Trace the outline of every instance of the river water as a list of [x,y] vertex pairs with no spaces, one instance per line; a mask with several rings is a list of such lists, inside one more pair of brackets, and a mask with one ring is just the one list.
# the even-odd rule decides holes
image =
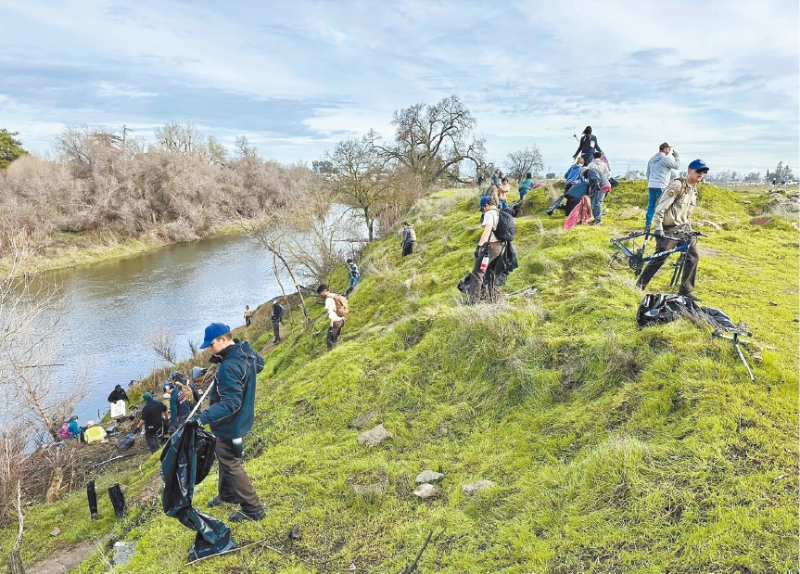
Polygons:
[[89,394],[76,410],[82,424],[108,410],[106,398],[117,383],[126,388],[129,381],[147,376],[154,367],[166,366],[145,343],[148,333],[166,328],[173,333],[179,361],[191,356],[188,340],[201,343],[205,326],[211,322],[222,322],[234,328],[244,324],[243,314],[246,304],[252,308],[282,293],[272,271],[272,256],[244,235],[229,235],[164,248],[146,254],[53,273],[66,293],[58,364],[53,373],[56,383],[70,382],[78,371],[89,370]]

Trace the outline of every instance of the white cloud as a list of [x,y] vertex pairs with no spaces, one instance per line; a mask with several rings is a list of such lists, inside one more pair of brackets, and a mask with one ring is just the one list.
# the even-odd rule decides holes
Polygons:
[[[287,161],[316,158],[322,147],[347,134],[362,133],[371,127],[390,137],[393,110],[456,93],[471,107],[491,154],[499,159],[513,149],[536,143],[549,163],[564,166],[574,150],[572,135],[591,123],[611,157],[643,163],[664,139],[723,168],[771,164],[798,157],[798,5],[787,0],[772,2],[626,2],[610,0],[581,13],[575,3],[434,1],[328,2],[316,0],[218,5],[183,2],[46,2],[35,0],[19,3],[0,0],[7,22],[0,66],[10,68],[0,92],[19,103],[5,112],[6,123],[38,146],[43,134],[59,132],[58,122],[159,124],[191,112],[191,120],[223,138],[249,130],[263,154]],[[76,100],[84,85],[102,99],[87,105]],[[263,105],[277,98],[304,103],[295,107]],[[253,122],[259,113],[282,115],[277,122]],[[190,95],[194,105],[180,105]]]

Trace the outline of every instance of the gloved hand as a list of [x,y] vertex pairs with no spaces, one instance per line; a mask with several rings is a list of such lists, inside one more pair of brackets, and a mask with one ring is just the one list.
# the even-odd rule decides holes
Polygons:
[[476,247],[474,256],[476,259],[483,256],[485,253],[485,246],[482,246],[478,245]]
[[652,232],[652,234],[653,236],[658,237],[662,237],[663,235],[663,231],[659,229],[657,229]]
[[201,413],[197,412],[192,416],[188,418],[183,424],[187,427],[193,426],[197,428],[201,428],[204,424],[198,418]]

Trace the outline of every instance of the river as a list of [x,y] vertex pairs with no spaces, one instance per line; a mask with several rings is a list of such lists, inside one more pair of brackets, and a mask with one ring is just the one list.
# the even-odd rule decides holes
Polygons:
[[245,235],[227,235],[164,248],[138,256],[55,272],[65,294],[59,362],[53,373],[56,384],[70,382],[78,371],[89,370],[89,393],[76,410],[82,425],[108,410],[106,398],[118,382],[126,388],[129,381],[147,376],[155,366],[166,366],[145,343],[146,336],[155,330],[168,329],[173,333],[180,361],[191,356],[188,340],[201,343],[205,326],[211,322],[222,322],[234,328],[244,324],[244,305],[254,308],[281,293],[272,271],[272,257]]

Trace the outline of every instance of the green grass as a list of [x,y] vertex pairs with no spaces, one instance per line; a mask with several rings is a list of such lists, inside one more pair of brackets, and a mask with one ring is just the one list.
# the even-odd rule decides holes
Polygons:
[[[609,269],[609,238],[642,227],[641,219],[618,221],[620,212],[647,202],[644,183],[624,183],[609,197],[604,226],[561,230],[562,217],[547,218],[545,190],[531,191],[529,214],[519,219],[516,245],[520,266],[504,289],[508,293],[534,284],[539,294],[494,306],[461,306],[455,284],[469,270],[478,234],[476,200],[465,192],[444,191],[421,200],[408,216],[417,229],[417,253],[402,259],[395,236],[369,246],[362,263],[363,280],[350,299],[351,314],[336,350],[324,353],[325,323],[319,301],[312,305],[317,320],[308,332],[295,331],[268,355],[259,383],[256,427],[247,439],[246,467],[267,510],[266,521],[234,527],[236,540],[263,540],[282,553],[258,547],[193,565],[191,572],[341,572],[354,560],[361,572],[397,572],[415,557],[429,529],[435,536],[418,565],[421,572],[771,573],[796,571],[798,540],[798,323],[798,243],[795,222],[779,217],[761,228],[748,223],[766,203],[762,195],[703,186],[695,220],[712,219],[722,230],[705,225],[697,293],[704,302],[748,323],[758,341],[776,348],[764,351],[753,384],[729,342],[709,339],[711,330],[683,320],[640,330],[633,319],[641,297],[629,272]],[[86,521],[82,492],[53,505],[31,508],[23,555],[28,561],[51,548],[48,534],[57,516],[69,518],[68,540],[81,540],[108,534],[140,544],[133,561],[116,572],[180,572],[194,533],[146,506],[125,523]],[[371,450],[360,446],[346,422],[376,405],[393,439]],[[444,472],[441,498],[424,502],[413,497],[414,477],[426,467]],[[470,497],[461,494],[462,484],[491,479],[497,486]],[[216,474],[197,488],[200,509],[216,492]],[[352,484],[386,484],[384,494],[355,495]],[[104,572],[103,555],[98,551],[77,571]],[[670,275],[666,268],[651,282],[651,290],[666,290]],[[1,533],[3,551],[13,543],[13,525]],[[295,523],[301,527],[302,539],[291,543],[286,535]],[[156,471],[155,457],[142,467],[142,477]],[[346,285],[344,269],[332,284]]]

